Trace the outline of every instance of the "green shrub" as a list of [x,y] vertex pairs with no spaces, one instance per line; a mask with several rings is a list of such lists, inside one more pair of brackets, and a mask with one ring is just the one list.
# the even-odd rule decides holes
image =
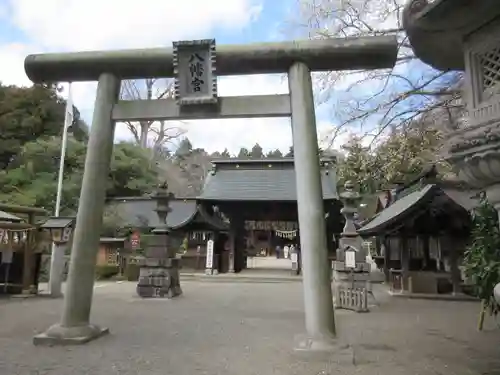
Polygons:
[[111,278],[119,273],[119,267],[116,265],[105,265],[101,266],[97,266],[96,269],[96,279],[99,280],[106,280]]
[[473,217],[473,227],[471,237],[471,243],[466,250],[463,264],[466,276],[471,280],[474,287],[475,295],[479,297],[483,302],[484,308],[489,308],[491,314],[496,316],[500,310],[500,306],[496,302],[493,296],[493,290],[496,284],[500,282],[500,234],[498,216],[497,210],[483,197],[479,206],[475,211]]

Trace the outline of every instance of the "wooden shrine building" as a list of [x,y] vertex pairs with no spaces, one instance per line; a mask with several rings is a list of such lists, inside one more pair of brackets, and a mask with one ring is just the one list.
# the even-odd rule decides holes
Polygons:
[[[204,269],[206,258],[206,245],[208,240],[214,239],[214,267],[220,272],[238,272],[245,268],[247,257],[264,252],[268,255],[273,254],[276,246],[299,245],[299,234],[295,175],[293,158],[278,158],[274,159],[221,159],[213,161],[211,170],[206,178],[202,193],[196,198],[170,200],[171,210],[167,217],[167,224],[171,231],[170,245],[178,248],[182,258],[182,268],[195,269]],[[335,158],[326,158],[321,160],[321,173],[328,247],[331,260],[335,255],[338,236],[342,230],[344,221],[340,214],[341,204],[338,199]],[[149,197],[125,197],[109,199],[107,204],[113,206],[125,226],[146,233],[160,225],[155,209],[157,203]]]
[[[247,257],[263,252],[272,253],[276,247],[292,244],[299,246],[299,239],[296,184],[293,158],[277,158],[275,159],[222,159],[213,161],[212,168],[208,175],[202,192],[197,199],[201,207],[208,211],[219,211],[229,222],[229,240],[221,253],[217,253],[221,260],[220,272],[238,272],[245,268]],[[321,162],[321,174],[328,247],[329,253],[333,258],[336,248],[335,234],[342,232],[343,220],[340,214],[341,203],[338,201],[335,158],[323,158]]]
[[382,244],[380,254],[383,262],[376,262],[383,267],[386,279],[391,285],[393,290],[401,292],[434,294],[441,293],[461,292],[461,274],[458,268],[470,234],[471,220],[470,211],[478,203],[474,197],[477,193],[455,182],[437,181],[437,169],[433,166],[416,179],[405,185],[401,185],[392,192],[392,198],[386,201],[386,207],[357,231],[363,237],[377,237]]
[[50,243],[45,233],[39,230],[39,223],[37,223],[37,216],[41,216],[45,217],[47,213],[44,209],[39,208],[19,206],[4,204],[0,204],[0,294],[21,294],[28,295],[38,293],[38,277],[40,272],[41,260],[41,253],[44,245]]
[[[170,245],[176,248],[182,257],[182,267],[190,269],[205,269],[205,252],[206,242],[210,239],[215,240],[217,246],[223,247],[227,239],[227,233],[229,229],[228,223],[224,222],[223,218],[215,212],[212,207],[206,207],[199,204],[194,198],[189,199],[172,199],[169,204],[171,210],[167,217],[167,224],[170,230]],[[148,197],[123,197],[110,199],[106,203],[115,209],[116,213],[123,222],[123,226],[146,233],[161,225],[156,211],[156,201]],[[216,258],[215,265],[219,264]]]

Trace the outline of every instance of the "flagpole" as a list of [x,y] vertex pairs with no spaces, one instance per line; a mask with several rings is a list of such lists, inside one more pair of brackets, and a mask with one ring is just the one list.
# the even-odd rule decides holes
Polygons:
[[[54,216],[59,218],[60,212],[64,173],[64,167],[67,144],[68,129],[73,121],[73,106],[71,92],[71,81],[68,84],[68,93],[64,119],[59,167],[57,189],[56,202]],[[62,280],[64,269],[64,259],[65,255],[60,246],[58,246],[54,243],[52,243],[51,254],[51,260],[49,282],[49,292],[52,297],[59,297],[63,294],[61,292]]]
[[65,113],[62,140],[59,169],[56,200],[55,211],[54,216],[58,217],[60,213],[60,209],[62,190],[63,185],[64,169],[65,158],[67,146],[67,139],[68,127],[72,124],[68,124],[69,118],[68,120],[69,115],[73,112],[71,96],[71,81],[68,84],[68,95]]

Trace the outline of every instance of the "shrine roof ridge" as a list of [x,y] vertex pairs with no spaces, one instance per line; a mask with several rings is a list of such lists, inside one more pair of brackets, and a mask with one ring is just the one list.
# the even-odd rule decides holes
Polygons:
[[[223,158],[210,160],[212,164],[269,164],[278,163],[294,165],[294,157],[277,157],[275,158]],[[320,157],[320,163],[336,163],[337,159],[335,156],[330,156],[326,157]]]
[[[389,68],[395,65],[397,54],[397,36],[368,36],[364,37],[335,38],[238,45],[217,45],[216,73],[218,76],[233,75],[286,73],[293,63],[299,61],[305,63],[311,71],[323,71]],[[102,73],[111,73],[121,79],[166,78],[174,76],[174,48],[153,48],[151,49],[140,49],[38,54],[27,55],[24,65],[26,74],[32,82],[38,83],[96,81]]]
[[[149,195],[145,195],[143,196],[135,196],[113,197],[108,197],[106,198],[106,202],[110,202],[114,201],[116,202],[137,201],[147,201],[155,199],[151,196]],[[192,196],[194,197],[175,197],[170,201],[184,201],[182,202],[195,201],[196,197]]]

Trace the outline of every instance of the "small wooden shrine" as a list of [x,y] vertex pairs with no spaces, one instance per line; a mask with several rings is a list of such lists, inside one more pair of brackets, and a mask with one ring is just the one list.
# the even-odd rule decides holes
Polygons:
[[383,267],[386,280],[390,284],[393,291],[408,293],[444,294],[461,292],[462,280],[459,265],[469,237],[471,226],[471,217],[469,212],[477,203],[475,197],[477,193],[454,182],[438,181],[436,169],[434,165],[416,179],[405,185],[401,185],[393,191],[392,197],[385,208],[357,231],[363,237],[378,237],[380,243],[378,265]]
[[45,233],[39,230],[39,226],[36,222],[36,216],[48,214],[45,210],[37,208],[0,204],[0,251],[1,255],[0,272],[0,294],[22,294],[27,295],[36,294],[38,290],[38,276],[40,272],[41,260],[42,244],[51,242]]

